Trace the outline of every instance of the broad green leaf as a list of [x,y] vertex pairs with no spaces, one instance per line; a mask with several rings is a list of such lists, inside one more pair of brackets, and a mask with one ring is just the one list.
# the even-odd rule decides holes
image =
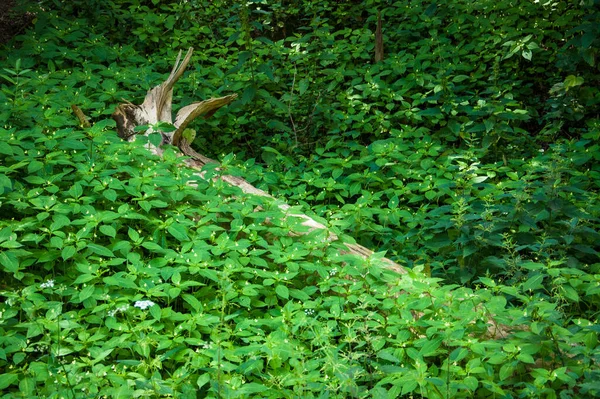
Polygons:
[[470,77],[466,75],[456,75],[452,80],[452,82],[457,83],[463,82],[464,81],[470,79]]
[[82,301],[83,301],[92,296],[95,290],[95,286],[93,285],[88,285],[80,291],[79,296],[79,300]]
[[277,285],[275,289],[276,294],[282,298],[287,299],[289,298],[289,290],[286,286],[282,285]]
[[441,344],[443,339],[441,338],[435,338],[437,339],[433,339],[426,341],[426,342],[423,346],[419,352],[423,357],[431,356],[434,355]]
[[248,86],[244,91],[242,95],[241,100],[243,104],[247,104],[251,103],[254,98],[256,94],[256,87],[252,86]]
[[185,301],[186,302],[197,312],[201,311],[202,307],[202,304],[193,296],[189,294],[183,294],[182,297]]
[[20,394],[24,395],[26,397],[32,397],[34,393],[36,384],[35,379],[30,377],[26,377],[28,378],[23,378],[19,383],[19,388]]
[[579,76],[569,75],[564,81],[564,85],[567,90],[572,87],[580,86],[584,83],[584,79],[583,78]]
[[402,389],[401,393],[402,395],[406,395],[412,392],[417,388],[418,384],[418,382],[414,379],[407,379],[409,380],[404,380],[402,384]]
[[247,383],[243,384],[241,388],[239,390],[239,394],[243,395],[247,395],[257,393],[268,391],[269,389],[268,387],[261,384],[256,383],[252,382],[253,383]]
[[0,251],[0,265],[6,271],[10,273],[16,273],[19,269],[19,261],[17,257],[13,252],[9,251]]
[[76,252],[76,248],[73,246],[67,246],[63,248],[61,252],[61,255],[64,261],[65,260],[70,259]]
[[150,313],[155,320],[160,321],[161,319],[161,311],[160,307],[156,304],[154,305],[152,305],[149,310],[150,312]]
[[9,155],[13,155],[13,150],[11,145],[4,141],[0,142],[0,154]]
[[210,381],[210,374],[206,373],[202,374],[197,378],[196,383],[199,389],[200,388],[201,388]]
[[185,241],[189,241],[189,238],[185,227],[179,223],[173,222],[172,224],[167,227],[167,231],[180,242]]
[[67,216],[63,215],[55,215],[53,218],[53,222],[51,225],[51,229],[54,230],[59,230],[66,226],[70,225],[71,221]]
[[102,192],[103,196],[109,200],[110,201],[115,202],[117,199],[117,193],[115,190],[111,189],[107,189]]
[[18,380],[18,375],[13,373],[14,374],[1,374],[0,377],[0,390],[2,390],[8,387]]
[[436,198],[437,196],[437,192],[436,194],[435,190],[430,190],[426,192],[425,191],[425,196],[428,200],[432,200]]
[[99,229],[102,233],[106,235],[114,238],[116,235],[116,231],[112,226],[106,225],[102,225]]
[[505,381],[509,379],[512,375],[515,369],[515,366],[511,363],[507,363],[509,364],[505,364],[500,368],[499,375],[500,381]]
[[471,182],[475,184],[480,183],[488,179],[488,176],[476,176],[471,179]]
[[138,288],[134,281],[131,280],[122,276],[123,275],[114,275],[116,276],[111,276],[103,278],[103,280],[106,284],[120,287],[125,288],[131,288],[135,289]]
[[525,291],[536,290],[542,288],[542,283],[544,279],[544,275],[542,274],[538,274],[528,279],[522,286],[522,290]]
[[128,235],[130,239],[134,242],[136,242],[138,241],[140,237],[138,232],[134,229],[130,228],[128,230]]
[[32,174],[40,170],[44,167],[44,164],[42,162],[35,160],[34,160],[30,162],[28,166],[28,173]]
[[298,87],[299,95],[301,96],[305,93],[309,86],[309,83],[307,79],[303,79],[299,81]]
[[86,246],[95,253],[101,256],[108,257],[114,257],[114,254],[107,248],[101,245],[93,243],[90,243]]
[[478,386],[478,379],[472,376],[466,376],[463,380],[463,382],[467,388],[471,391],[475,391],[476,390]]

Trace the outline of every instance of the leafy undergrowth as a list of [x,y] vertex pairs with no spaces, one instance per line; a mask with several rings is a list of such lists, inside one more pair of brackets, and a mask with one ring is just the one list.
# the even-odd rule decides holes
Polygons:
[[[594,4],[508,2],[414,1],[381,8],[387,23],[385,62],[371,65],[376,3],[299,1],[286,7],[262,2],[181,2],[129,0],[120,2],[74,1],[60,6],[46,2],[33,28],[14,42],[0,68],[0,389],[4,398],[94,398],[98,397],[259,398],[528,397],[567,398],[600,396],[598,305],[600,301],[598,122],[597,17]],[[118,139],[110,114],[122,98],[135,102],[165,77],[179,48],[197,47],[192,65],[174,95],[185,103],[236,91],[241,100],[197,126],[196,148],[222,160],[227,172],[238,174],[326,221],[334,231],[380,252],[368,261],[340,254],[341,243],[328,243],[323,232],[291,237],[299,222],[283,215],[275,201],[249,196],[216,180],[200,179],[184,167],[172,148],[161,159],[149,155],[144,136],[131,144]],[[382,252],[412,269],[402,277],[383,269],[378,259]],[[81,129],[69,108],[77,103],[94,120],[93,128]],[[205,178],[223,173],[207,167]]]

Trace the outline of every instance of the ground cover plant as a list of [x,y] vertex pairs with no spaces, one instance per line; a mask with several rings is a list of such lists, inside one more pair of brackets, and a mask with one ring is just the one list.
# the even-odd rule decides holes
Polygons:
[[[334,2],[312,1],[270,2],[124,0],[120,1],[42,1],[32,5],[33,25],[2,48],[0,71],[0,391],[2,398],[176,397],[181,398],[472,398],[583,398],[600,396],[598,325],[600,282],[599,239],[600,137],[598,71],[598,2],[468,1]],[[299,221],[283,217],[276,202],[246,194],[219,181],[199,178],[181,165],[181,154],[169,146],[161,159],[148,153],[149,136],[129,143],[120,139],[110,115],[121,99],[142,100],[147,90],[164,80],[178,52],[191,46],[197,50],[176,94],[181,104],[237,92],[238,100],[211,119],[195,121],[197,151],[221,161],[224,169],[205,168],[205,178],[221,173],[238,174],[324,223],[339,235],[379,252],[365,261],[339,253],[343,243],[328,243],[322,231],[290,237]],[[384,61],[373,63],[377,12],[383,17]],[[410,269],[404,276],[385,269],[378,260],[383,254]],[[92,127],[82,127],[71,112],[74,103],[90,117]]]

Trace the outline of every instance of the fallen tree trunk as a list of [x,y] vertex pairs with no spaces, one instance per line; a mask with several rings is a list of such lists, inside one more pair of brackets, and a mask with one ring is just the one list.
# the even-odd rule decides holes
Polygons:
[[[193,51],[191,47],[181,62],[181,51],[168,78],[161,84],[148,91],[144,101],[141,105],[126,103],[118,105],[112,116],[116,122],[119,136],[127,140],[132,140],[137,133],[135,128],[139,126],[150,126],[145,132],[139,132],[147,135],[154,132],[155,126],[160,123],[172,124],[176,129],[172,132],[160,132],[163,138],[162,144],[171,144],[177,146],[181,152],[189,157],[185,162],[190,167],[199,171],[198,175],[202,176],[200,171],[205,164],[217,162],[193,150],[191,146],[194,134],[187,127],[194,119],[202,115],[206,118],[210,116],[220,108],[229,104],[237,98],[237,94],[211,99],[185,106],[178,111],[173,123],[172,118],[172,97],[174,85],[182,75],[190,60]],[[317,229],[327,231],[329,240],[334,241],[339,240],[338,236],[329,231],[327,227],[306,215],[293,212],[288,204],[282,204],[278,206],[290,217],[301,218],[303,226],[308,227],[308,233]],[[239,177],[225,175],[218,178],[241,189],[244,193],[272,198],[268,193],[253,186],[245,180]],[[347,253],[366,259],[372,256],[374,252],[360,245],[346,243]],[[407,273],[406,269],[387,258],[381,258],[381,266],[401,274]],[[149,149],[154,153],[160,156],[162,152],[160,146],[156,147],[149,145]],[[307,232],[297,232],[291,231],[290,235],[306,234]]]

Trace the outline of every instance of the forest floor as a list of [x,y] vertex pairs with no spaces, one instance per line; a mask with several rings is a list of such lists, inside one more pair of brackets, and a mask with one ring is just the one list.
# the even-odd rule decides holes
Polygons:
[[5,44],[15,36],[23,32],[32,21],[36,15],[25,11],[16,6],[16,0],[0,0],[0,45]]

